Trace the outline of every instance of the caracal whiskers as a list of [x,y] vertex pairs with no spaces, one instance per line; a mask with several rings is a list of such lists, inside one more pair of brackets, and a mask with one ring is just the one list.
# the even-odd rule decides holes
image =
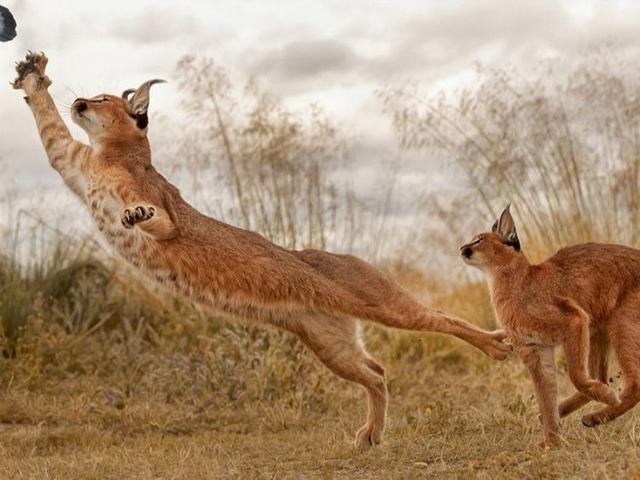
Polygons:
[[71,108],[72,119],[88,134],[90,146],[73,140],[47,91],[51,82],[45,73],[47,60],[44,54],[30,54],[17,65],[18,76],[13,86],[25,92],[50,163],[60,174],[66,184],[88,208],[99,230],[120,255],[151,278],[189,298],[224,315],[267,323],[294,333],[338,376],[363,385],[368,394],[368,413],[366,423],[356,434],[356,446],[363,448],[381,441],[386,418],[387,392],[383,367],[366,352],[358,334],[358,320],[363,319],[398,328],[451,334],[477,347],[493,358],[504,359],[511,348],[502,343],[503,332],[486,332],[463,321],[424,307],[383,274],[363,261],[349,255],[338,255],[316,250],[290,251],[275,245],[256,233],[237,228],[203,215],[183,200],[178,190],[153,168],[147,133],[150,81],[120,96],[106,95],[76,99]]
[[[532,265],[521,250],[514,220],[507,206],[490,232],[479,234],[460,248],[465,262],[484,271],[488,276],[492,301],[498,318],[517,352],[528,368],[534,384],[547,446],[556,445],[559,435],[559,418],[568,415],[593,400],[608,404],[605,408],[581,417],[584,426],[593,426],[614,419],[632,408],[640,399],[640,250],[613,244],[586,243],[565,247],[541,264]],[[566,357],[569,376],[578,391],[557,405],[554,347],[561,345]],[[609,345],[613,348],[621,369],[624,384],[620,400],[607,383]]]

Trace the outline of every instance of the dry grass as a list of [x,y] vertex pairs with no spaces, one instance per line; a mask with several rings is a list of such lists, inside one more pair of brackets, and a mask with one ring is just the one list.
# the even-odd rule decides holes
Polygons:
[[17,385],[3,395],[0,474],[5,478],[35,478],[47,473],[54,478],[393,478],[429,477],[462,478],[628,478],[639,473],[637,414],[599,430],[586,430],[574,419],[566,422],[567,446],[555,451],[540,452],[533,446],[539,432],[527,382],[517,362],[490,366],[456,349],[431,361],[403,362],[392,368],[390,426],[384,446],[363,454],[357,454],[350,447],[355,420],[362,417],[362,397],[357,390],[341,383],[318,395],[319,408],[307,408],[274,401],[242,405],[226,404],[215,410],[201,411],[142,396],[127,397],[124,407],[109,405],[100,392],[119,379],[101,379],[91,376],[41,383],[35,389]]
[[425,210],[443,221],[433,230],[430,244],[445,244],[450,252],[448,239],[465,235],[465,239],[491,226],[507,202],[513,202],[519,232],[525,240],[525,251],[538,261],[556,251],[560,245],[589,241],[607,241],[638,246],[640,239],[640,80],[637,59],[627,61],[604,48],[574,58],[549,60],[523,69],[480,69],[473,87],[457,92],[427,92],[417,84],[381,91],[380,96],[393,122],[401,148],[420,150],[426,158],[438,159],[434,168],[447,168],[457,176],[451,192],[431,191]]
[[[276,243],[291,248],[307,247],[352,249],[356,237],[353,199],[343,179],[332,178],[331,172],[340,165],[348,146],[341,133],[319,106],[313,104],[298,113],[284,107],[280,100],[266,92],[256,79],[250,79],[242,89],[231,82],[228,73],[211,59],[186,56],[177,64],[176,76],[182,91],[185,110],[191,120],[180,132],[179,167],[189,173],[197,199],[218,218],[227,219],[244,228],[259,231]],[[226,193],[225,200],[215,209],[210,203],[211,184]]]
[[[523,478],[627,478],[640,474],[640,424],[637,412],[595,431],[580,426],[578,416],[565,420],[566,446],[554,451],[540,451],[534,446],[541,436],[530,382],[518,359],[496,364],[460,342],[436,335],[415,335],[368,327],[365,334],[370,351],[387,366],[391,399],[389,427],[384,445],[360,455],[352,447],[353,434],[365,416],[365,392],[329,373],[291,337],[277,331],[226,323],[148,288],[121,268],[84,257],[63,259],[49,269],[20,269],[10,263],[3,266],[4,281],[0,298],[4,307],[10,302],[25,315],[11,344],[6,341],[1,373],[3,388],[0,400],[0,478]],[[485,295],[472,296],[480,322],[491,322]],[[480,285],[468,291],[482,292]]]

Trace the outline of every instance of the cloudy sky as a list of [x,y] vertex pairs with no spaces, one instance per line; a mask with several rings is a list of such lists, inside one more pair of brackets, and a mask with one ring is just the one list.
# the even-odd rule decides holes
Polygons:
[[[44,50],[50,58],[49,73],[54,82],[51,92],[59,106],[72,102],[76,95],[92,95],[106,91],[117,93],[150,78],[170,78],[177,60],[187,53],[211,56],[241,81],[255,74],[292,109],[317,101],[356,141],[355,149],[371,159],[354,166],[356,174],[373,182],[377,175],[384,175],[384,159],[397,156],[391,128],[373,91],[384,85],[400,85],[411,78],[432,90],[451,89],[472,80],[476,61],[488,65],[525,64],[539,58],[570,57],[593,43],[613,42],[614,48],[635,52],[639,46],[640,1],[521,1],[497,0],[469,1],[406,0],[384,1],[228,1],[98,0],[0,0],[2,4],[12,10],[19,24],[17,39],[0,45],[0,109],[0,159],[4,173],[0,181],[40,192],[63,185],[48,168],[32,119],[18,92],[12,90],[8,82],[14,78],[13,64],[27,49]],[[176,82],[159,87],[153,92],[152,110],[171,116],[178,111]],[[408,159],[402,170],[402,181],[413,189],[430,180],[432,173],[415,158]]]

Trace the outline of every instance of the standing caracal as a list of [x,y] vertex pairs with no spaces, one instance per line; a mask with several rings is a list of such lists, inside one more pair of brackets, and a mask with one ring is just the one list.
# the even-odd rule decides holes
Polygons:
[[149,90],[154,81],[145,82],[136,90],[127,90],[121,97],[103,94],[89,99],[77,98],[71,108],[72,119],[89,135],[90,146],[73,140],[47,90],[51,82],[45,73],[47,58],[42,54],[29,53],[25,61],[17,63],[18,76],[14,88],[24,90],[51,165],[58,171],[69,188],[87,205],[98,228],[119,254],[151,278],[191,299],[227,316],[258,321],[282,328],[295,334],[337,375],[364,386],[367,391],[369,408],[366,422],[356,435],[356,445],[361,448],[381,442],[387,407],[387,389],[382,366],[366,352],[359,336],[358,319],[373,321],[391,327],[451,334],[477,347],[493,358],[505,359],[511,347],[502,343],[503,332],[485,332],[463,321],[424,307],[379,271],[355,257],[314,250],[290,251],[273,244],[258,234],[223,223],[200,213],[183,200],[177,188],[168,182],[152,165],[150,147],[147,137]]
[[[606,403],[607,407],[582,417],[584,426],[594,426],[620,416],[640,401],[640,250],[618,245],[589,243],[565,247],[540,265],[532,265],[522,251],[513,219],[507,206],[489,233],[481,233],[460,248],[465,262],[482,270],[488,275],[491,297],[497,315],[516,351],[529,369],[534,383],[547,445],[556,445],[559,435],[559,418],[568,415],[593,400]],[[557,405],[554,350],[560,344],[565,352],[569,376],[578,391]],[[609,344],[613,347],[623,375],[624,387],[620,399],[607,385],[608,354]]]

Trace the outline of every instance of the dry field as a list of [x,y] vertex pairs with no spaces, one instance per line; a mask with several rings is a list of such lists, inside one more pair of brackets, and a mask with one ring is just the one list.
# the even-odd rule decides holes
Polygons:
[[[360,388],[332,376],[291,337],[276,331],[227,323],[146,288],[127,272],[86,257],[24,271],[6,262],[0,272],[0,308],[5,334],[1,373],[0,414],[0,478],[118,478],[624,478],[640,478],[640,410],[597,430],[583,428],[578,415],[565,419],[566,446],[546,452],[535,447],[541,436],[531,384],[516,357],[498,364],[458,341],[435,335],[417,335],[368,327],[364,333],[370,350],[387,368],[391,400],[385,444],[362,454],[355,451],[350,443],[365,414],[365,394]],[[461,314],[485,324],[492,322],[483,285],[470,285],[453,300],[441,298]],[[571,390],[560,358],[563,393]]]

